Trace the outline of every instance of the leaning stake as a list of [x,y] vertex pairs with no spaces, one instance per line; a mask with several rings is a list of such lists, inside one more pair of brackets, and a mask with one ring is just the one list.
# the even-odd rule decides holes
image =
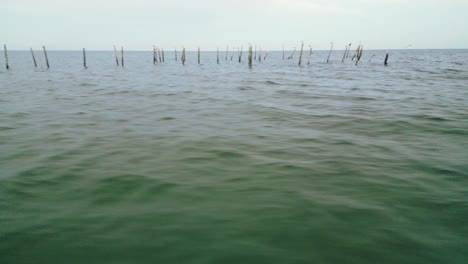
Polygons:
[[387,61],[388,63],[388,59],[389,55],[387,51],[386,54],[384,62],[384,65],[387,66],[388,65]]
[[45,46],[43,46],[44,55],[45,55],[46,64],[47,68],[51,68],[50,67],[48,59],[47,52]]
[[348,50],[348,45],[345,46],[345,50],[342,60],[342,62],[343,64]]
[[359,61],[360,61],[362,54],[363,47],[361,44],[359,50],[357,57],[357,59],[355,65],[357,66]]
[[7,49],[6,45],[4,45],[4,49],[5,61],[5,65],[7,70],[9,69],[8,58]]
[[328,63],[333,49],[333,42],[331,42],[331,48],[327,59],[327,63]]
[[34,53],[32,48],[30,48],[31,53],[33,61],[35,67],[37,67],[37,64]]
[[114,51],[115,57],[116,65],[119,66],[118,54],[117,53],[116,47],[114,44],[113,48],[114,46]]
[[298,65],[301,66],[302,60],[303,50],[304,44],[302,41],[301,45],[301,49],[299,58],[299,62]]
[[239,63],[241,63],[242,56],[243,52],[243,47],[242,45],[239,55]]

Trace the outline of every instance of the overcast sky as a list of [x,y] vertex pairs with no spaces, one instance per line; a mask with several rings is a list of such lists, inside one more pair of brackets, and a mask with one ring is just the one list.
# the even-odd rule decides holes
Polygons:
[[357,43],[361,40],[367,49],[391,49],[406,48],[410,44],[414,48],[468,48],[468,0],[204,0],[0,0],[0,40],[11,49],[26,49],[46,45],[48,49],[73,50],[84,47],[90,50],[111,50],[113,45],[124,46],[129,50],[149,50],[155,45],[165,48],[183,47],[194,51],[199,45],[202,50],[215,50],[217,46],[224,49],[226,45],[237,46],[255,43],[267,50],[280,50],[283,44],[288,48],[296,46],[302,41],[316,49],[327,49],[332,41],[336,48],[344,47],[348,42]]

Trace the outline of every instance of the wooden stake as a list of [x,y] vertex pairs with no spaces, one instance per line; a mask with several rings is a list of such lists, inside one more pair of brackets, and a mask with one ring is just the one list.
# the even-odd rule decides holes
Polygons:
[[351,60],[354,61],[355,58],[357,58],[359,51],[361,45],[359,44],[356,50],[354,55],[353,56]]
[[85,48],[83,48],[83,65],[86,70],[87,68],[86,59],[86,55]]
[[156,59],[156,49],[153,45],[153,65],[157,65],[155,64],[159,61]]
[[162,57],[162,62],[165,62],[164,51],[165,50],[161,49]]
[[9,66],[8,59],[7,49],[6,45],[4,45],[4,49],[5,61],[5,65],[7,70],[9,70]]
[[267,50],[263,59],[265,61],[269,53],[268,52]]
[[162,58],[161,51],[158,47],[157,51],[158,51],[159,62],[161,63],[162,62]]
[[242,45],[239,55],[239,63],[241,63],[242,56],[243,52],[243,47]]
[[200,64],[200,48],[198,48],[198,64]]
[[388,65],[387,61],[388,63],[389,54],[390,53],[386,52],[385,60],[384,61],[384,65],[387,66]]
[[257,45],[255,45],[255,49],[254,58],[252,59],[256,60],[257,54]]
[[219,48],[217,48],[217,64],[219,64]]
[[124,67],[124,50],[122,45],[121,50],[121,66]]
[[226,48],[225,61],[227,61],[228,57],[228,53],[229,47],[227,44]]
[[35,67],[37,68],[37,64],[34,53],[32,48],[30,48],[31,53],[33,61]]
[[182,55],[181,60],[183,65],[185,65],[186,56],[185,52],[185,48],[183,48],[182,53]]
[[178,50],[174,49],[175,55],[175,60],[177,63],[177,51]]
[[114,51],[116,63],[117,66],[119,66],[118,54],[117,53],[116,47],[114,44],[113,48],[114,46]]
[[298,65],[301,66],[302,60],[303,50],[304,44],[302,41],[301,46],[299,61]]
[[294,49],[288,58],[289,59],[293,59],[296,49],[294,46]]
[[348,50],[348,45],[345,46],[345,50],[342,60],[342,62],[343,64]]
[[252,47],[250,44],[249,48],[248,61],[248,66],[251,67],[252,67],[252,62],[253,56],[252,51]]
[[284,44],[282,47],[282,59],[284,60],[285,59],[285,55]]
[[357,55],[357,59],[355,65],[357,66],[359,61],[360,61],[362,54],[363,47],[364,46],[360,45],[358,54]]
[[50,67],[48,59],[47,52],[45,46],[43,46],[44,55],[45,55],[46,64],[47,68],[51,68]]
[[328,63],[333,49],[333,42],[331,42],[331,48],[327,59],[327,63]]
[[349,58],[349,51],[350,53],[352,43],[349,43],[348,48],[346,55],[346,58]]

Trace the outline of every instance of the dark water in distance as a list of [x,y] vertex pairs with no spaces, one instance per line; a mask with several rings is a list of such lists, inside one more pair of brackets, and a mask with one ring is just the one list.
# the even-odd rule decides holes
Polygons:
[[186,67],[173,61],[173,53],[166,52],[166,63],[153,66],[151,52],[126,52],[126,68],[114,67],[113,52],[88,52],[88,70],[81,69],[81,52],[49,52],[51,69],[45,69],[41,52],[35,52],[40,67],[35,70],[28,51],[9,52],[11,71],[0,69],[0,263],[372,263],[468,263],[468,50],[390,50],[389,67],[383,67],[384,51],[364,51],[362,62],[357,67],[349,61],[341,63],[342,52],[334,52],[331,63],[325,64],[327,52],[314,52],[310,66],[298,67],[297,60],[281,60],[281,52],[270,53],[267,60],[249,69],[246,64],[221,60],[221,65],[216,65],[215,52],[202,52],[202,65],[196,65],[196,53],[189,53]]

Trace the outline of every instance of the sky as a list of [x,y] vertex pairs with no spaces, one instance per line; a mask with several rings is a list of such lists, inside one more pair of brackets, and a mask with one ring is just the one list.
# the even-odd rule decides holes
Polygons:
[[195,50],[199,47],[203,50],[225,49],[226,45],[233,47],[242,46],[247,47],[248,43],[256,44],[264,50],[281,50],[283,45],[287,49],[300,46],[301,41],[315,49],[328,49],[332,41],[336,49],[343,49],[347,43],[356,44],[360,42],[368,49],[441,48],[468,48],[468,0],[192,0],[0,0],[0,44],[6,44],[10,50],[21,50],[46,46],[51,50],[77,50],[83,48],[90,50],[111,50],[114,46],[123,46],[128,50],[152,50],[153,45],[168,49],[185,47],[189,50]]

